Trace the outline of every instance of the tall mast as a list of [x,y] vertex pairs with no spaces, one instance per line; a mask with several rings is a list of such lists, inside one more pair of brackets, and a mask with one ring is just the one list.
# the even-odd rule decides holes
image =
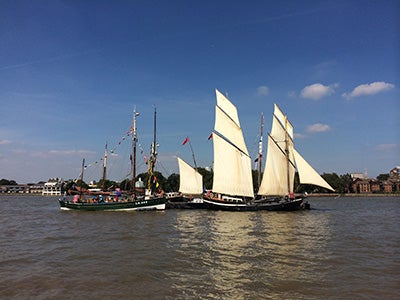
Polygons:
[[132,174],[131,191],[135,191],[136,175],[136,158],[137,144],[137,140],[136,121],[136,117],[140,115],[138,114],[140,113],[136,112],[136,108],[134,108],[132,126],[132,135],[133,153],[132,170]]
[[195,158],[195,156],[191,143],[190,139],[189,138],[189,144],[192,154],[193,161],[194,161],[195,169],[197,172],[197,166]]
[[289,170],[290,166],[289,151],[289,139],[287,127],[288,127],[288,120],[286,114],[285,116],[285,125],[284,123],[285,129],[285,150],[286,162],[287,180],[288,194],[289,196],[291,192],[290,189],[290,174]]
[[102,191],[106,190],[105,189],[106,172],[107,158],[108,151],[107,148],[107,141],[105,145],[105,150],[103,162],[103,168],[102,185]]
[[81,201],[82,197],[83,181],[83,177],[85,164],[85,159],[83,159],[82,163],[81,176],[80,181],[81,179],[80,186],[80,196],[79,198]]
[[262,166],[263,148],[263,135],[264,119],[264,115],[265,114],[261,113],[261,119],[260,134],[258,160],[258,187],[260,187],[261,183],[261,176]]
[[149,172],[148,185],[148,189],[151,190],[151,185],[155,163],[156,163],[156,158],[157,154],[156,147],[157,147],[156,142],[156,108],[154,105],[154,131],[153,142],[151,146],[151,153],[149,161],[149,169],[148,174]]

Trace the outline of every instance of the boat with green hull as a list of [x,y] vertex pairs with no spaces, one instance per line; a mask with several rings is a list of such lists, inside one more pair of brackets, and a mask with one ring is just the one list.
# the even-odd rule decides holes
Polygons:
[[[139,114],[135,109],[131,129],[133,152],[131,157],[132,169],[133,172],[131,190],[123,193],[119,188],[114,192],[99,192],[94,195],[87,195],[90,197],[85,199],[82,193],[74,195],[71,201],[65,196],[59,200],[60,210],[67,210],[92,211],[123,211],[156,210],[164,210],[166,207],[166,199],[163,192],[158,188],[158,184],[153,173],[156,161],[157,152],[156,151],[157,144],[156,139],[156,110],[154,110],[154,139],[151,148],[148,173],[149,175],[148,186],[144,193],[140,189],[136,189],[136,146],[137,142],[136,123],[136,118]],[[104,158],[103,183],[105,178],[107,155],[106,151]],[[83,159],[81,175],[81,184],[83,181],[84,163]],[[84,190],[81,187],[80,191]]]
[[61,210],[69,210],[92,211],[129,211],[152,210],[161,210],[165,209],[165,205],[166,201],[164,197],[154,197],[156,198],[144,199],[136,199],[132,201],[120,201],[104,202],[70,202],[60,199],[59,202]]

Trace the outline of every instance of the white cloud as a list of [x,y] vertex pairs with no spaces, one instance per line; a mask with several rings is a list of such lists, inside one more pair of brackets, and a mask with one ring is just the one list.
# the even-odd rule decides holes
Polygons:
[[69,156],[67,155],[85,154],[91,155],[89,154],[95,154],[95,152],[87,150],[52,150],[48,151],[48,154],[57,155],[65,156],[66,155]]
[[257,95],[262,96],[267,96],[269,93],[269,88],[266,86],[259,86],[257,89]]
[[329,131],[331,129],[329,125],[319,123],[315,123],[317,124],[310,125],[307,127],[307,131],[311,133],[316,133]]
[[305,87],[301,92],[301,97],[314,100],[318,100],[322,98],[330,95],[334,93],[335,91],[334,89],[339,85],[335,84],[330,86],[326,86],[320,83],[316,83]]
[[356,97],[367,95],[372,95],[385,91],[389,90],[395,87],[393,86],[395,85],[388,83],[384,82],[380,81],[382,82],[375,82],[368,84],[362,84],[353,89],[354,90],[350,93],[345,93],[341,95],[345,98],[350,99]]
[[13,143],[9,140],[0,140],[0,145],[5,145]]
[[299,133],[294,133],[294,137],[297,139],[303,139],[307,137],[306,135]]
[[376,146],[376,149],[379,151],[386,151],[384,152],[390,151],[397,150],[395,149],[400,148],[400,145],[398,144],[380,144]]
[[294,91],[289,91],[288,93],[288,97],[291,98],[295,98],[296,96],[296,92]]

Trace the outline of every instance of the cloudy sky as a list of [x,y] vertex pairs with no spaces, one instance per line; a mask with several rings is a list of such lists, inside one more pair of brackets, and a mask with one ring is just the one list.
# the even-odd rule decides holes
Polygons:
[[16,1],[0,1],[0,178],[14,179],[19,183],[37,182],[51,177],[74,178],[79,176],[82,159],[86,159],[88,179],[100,179],[101,160],[106,142],[113,153],[109,155],[109,179],[121,180],[129,175],[128,159],[131,145],[128,134],[134,108],[139,112],[138,127],[140,147],[138,172],[145,172],[144,155],[148,156],[153,130],[153,107],[157,107],[157,128],[159,159],[158,169],[166,176],[177,171],[177,154],[190,163],[192,159],[189,144],[182,146],[183,139],[189,137],[199,166],[212,166],[212,142],[207,140],[214,124],[215,88],[227,95],[237,107],[250,154],[256,158],[261,112],[265,114],[265,134],[270,130],[273,104],[277,103],[288,116],[294,127],[296,148],[317,171],[342,174],[367,171],[370,178],[386,172],[400,163],[400,101],[399,97],[400,7],[399,1],[162,1]]

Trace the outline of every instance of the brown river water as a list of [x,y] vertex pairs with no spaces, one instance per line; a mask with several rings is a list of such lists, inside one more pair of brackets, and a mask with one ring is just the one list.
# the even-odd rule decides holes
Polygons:
[[0,299],[400,299],[400,197],[309,198],[312,210],[296,212],[229,212],[198,210],[175,210],[140,212],[88,212],[60,211],[57,198],[36,196],[0,196]]

